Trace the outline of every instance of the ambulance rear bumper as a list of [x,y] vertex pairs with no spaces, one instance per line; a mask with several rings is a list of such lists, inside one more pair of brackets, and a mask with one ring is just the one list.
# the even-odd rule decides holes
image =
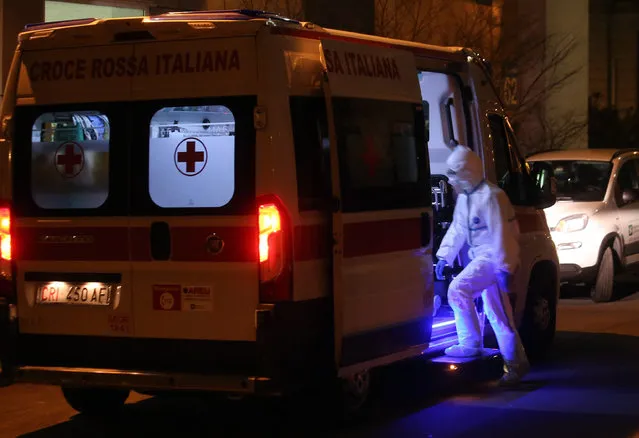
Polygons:
[[15,381],[22,383],[68,386],[101,387],[122,388],[145,391],[161,390],[202,391],[220,392],[238,394],[279,395],[278,391],[270,378],[253,376],[225,375],[212,375],[139,371],[109,369],[56,367],[24,366],[15,369]]

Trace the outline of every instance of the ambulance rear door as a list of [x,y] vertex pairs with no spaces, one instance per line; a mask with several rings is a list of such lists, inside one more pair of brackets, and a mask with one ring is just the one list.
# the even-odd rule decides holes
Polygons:
[[321,53],[325,74],[324,85],[329,122],[333,192],[333,284],[335,323],[335,354],[337,365],[342,375],[421,353],[429,341],[432,322],[432,258],[429,252],[431,241],[431,199],[427,150],[424,138],[424,118],[417,72],[413,54],[404,50],[326,39],[321,41]]
[[[136,44],[135,57],[147,58],[154,75],[135,77],[133,83],[132,145],[131,232],[136,337],[162,339],[164,348],[151,348],[156,354],[168,350],[184,357],[167,359],[179,362],[186,357],[211,371],[214,364],[230,363],[237,342],[256,341],[255,312],[259,302],[258,251],[259,247],[258,218],[255,190],[255,130],[253,124],[253,111],[257,103],[257,74],[254,36]],[[240,372],[231,367],[228,372]]]
[[128,158],[129,108],[132,77],[118,73],[117,60],[129,59],[133,54],[133,45],[48,49],[38,49],[35,42],[23,51],[15,114],[15,138],[12,153],[14,234],[13,240],[18,296],[20,362],[33,365],[103,366],[94,360],[93,349],[100,349],[98,339],[132,336],[131,305],[132,288],[131,279],[129,220],[129,162]]

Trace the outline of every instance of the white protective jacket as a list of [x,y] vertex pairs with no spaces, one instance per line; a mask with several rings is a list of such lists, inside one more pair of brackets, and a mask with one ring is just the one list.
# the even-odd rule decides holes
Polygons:
[[481,257],[491,260],[495,267],[495,272],[504,271],[513,274],[519,265],[519,229],[513,207],[504,191],[483,179],[483,166],[480,158],[465,146],[457,146],[446,162],[452,172],[449,176],[452,185],[462,188],[457,198],[452,222],[436,254],[437,258],[445,260],[451,266],[464,244],[468,242],[470,260]]

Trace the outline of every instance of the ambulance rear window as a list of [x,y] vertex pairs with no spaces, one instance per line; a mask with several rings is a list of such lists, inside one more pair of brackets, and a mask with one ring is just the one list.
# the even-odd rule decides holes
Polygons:
[[215,208],[225,206],[233,197],[235,189],[235,118],[230,109],[222,105],[204,106],[166,107],[159,110],[151,117],[149,144],[149,193],[154,203],[160,208]]
[[45,209],[95,209],[104,204],[109,194],[109,154],[111,129],[108,117],[97,111],[74,111],[70,112],[47,112],[39,115],[32,126],[31,135],[31,193],[33,200],[38,207]]
[[15,111],[15,139],[12,153],[13,203],[17,217],[95,217],[233,215],[254,214],[255,186],[255,132],[253,114],[257,99],[254,95],[116,102],[86,102],[49,105],[19,105]]
[[291,96],[290,101],[290,107],[295,151],[298,197],[298,203],[300,211],[319,210],[325,208],[331,195],[331,183],[329,138],[325,102],[324,97]]
[[430,189],[427,151],[424,139],[424,120],[421,106],[409,103],[365,99],[335,98],[334,102],[337,139],[340,161],[340,176],[344,211],[365,211],[410,208],[419,208],[430,205]]

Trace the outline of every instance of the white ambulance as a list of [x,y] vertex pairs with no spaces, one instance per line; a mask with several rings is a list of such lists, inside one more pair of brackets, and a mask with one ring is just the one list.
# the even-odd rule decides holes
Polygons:
[[[530,175],[482,59],[466,49],[437,47],[332,30],[255,11],[232,11],[173,13],[158,16],[100,20],[90,19],[28,26],[20,36],[2,104],[0,146],[3,153],[0,194],[10,207],[1,208],[0,233],[5,275],[15,281],[15,292],[5,297],[13,324],[12,348],[4,355],[5,373],[16,381],[60,385],[68,402],[80,412],[108,412],[123,404],[131,389],[151,394],[168,390],[204,390],[231,394],[284,393],[327,378],[338,384],[347,410],[360,408],[368,393],[371,369],[410,358],[442,360],[443,349],[456,342],[454,321],[446,300],[446,282],[435,282],[432,256],[451,220],[455,196],[445,176],[450,139],[469,146],[484,158],[486,179],[501,183],[515,204],[522,233],[523,256],[512,304],[530,355],[544,351],[554,336],[558,288],[558,261],[542,209],[554,202],[546,167]],[[465,262],[461,256],[453,276]]]

